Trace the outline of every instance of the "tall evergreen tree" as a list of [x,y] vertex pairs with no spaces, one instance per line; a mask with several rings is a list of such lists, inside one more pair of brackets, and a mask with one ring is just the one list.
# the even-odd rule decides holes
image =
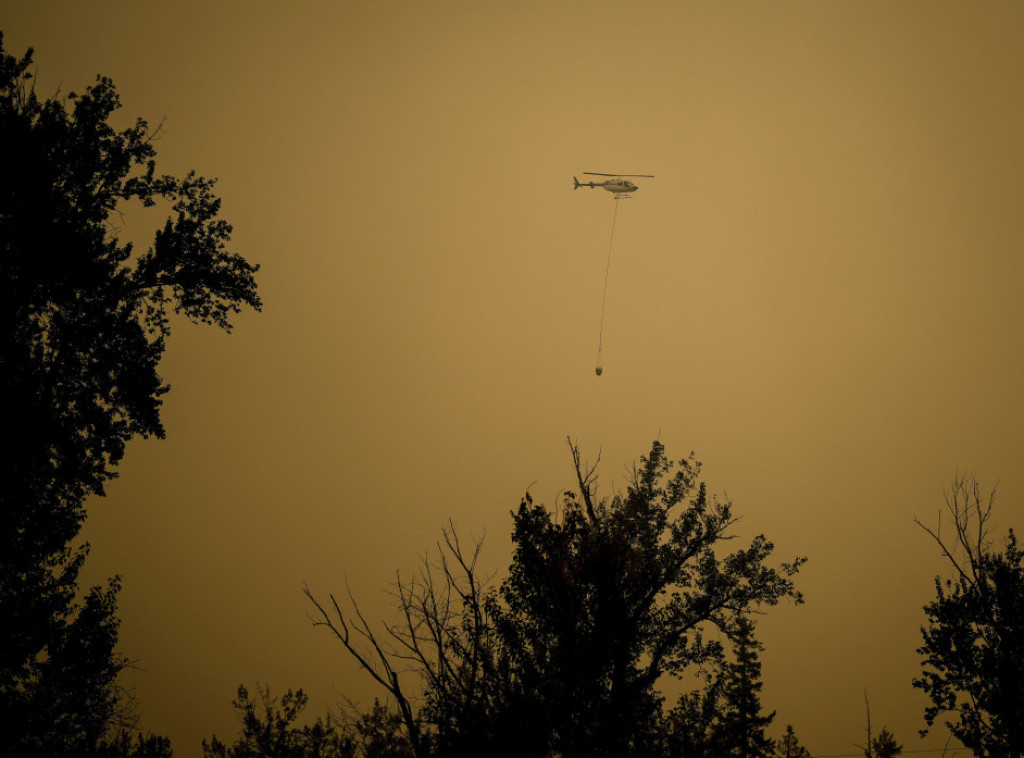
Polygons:
[[865,751],[867,754],[867,758],[896,758],[903,753],[903,746],[897,743],[892,732],[884,727],[877,736],[872,739],[870,751]]
[[737,619],[733,636],[733,647],[734,659],[723,666],[721,694],[720,735],[719,742],[726,754],[739,758],[769,758],[774,753],[774,741],[768,737],[765,731],[775,717],[774,711],[769,714],[762,713],[760,694],[762,686],[759,654],[764,648],[754,635],[754,625],[747,615],[741,615]]
[[768,758],[773,755],[775,744],[765,731],[774,719],[775,713],[763,714],[759,696],[762,688],[759,652],[764,649],[754,636],[754,625],[745,614],[736,619],[732,636],[732,657],[712,662],[708,669],[709,682],[703,689],[684,694],[666,719],[665,732],[669,755],[673,758]]
[[777,741],[775,754],[776,758],[811,758],[811,754],[804,746],[800,744],[796,736],[792,725],[787,725],[786,730],[781,739]]

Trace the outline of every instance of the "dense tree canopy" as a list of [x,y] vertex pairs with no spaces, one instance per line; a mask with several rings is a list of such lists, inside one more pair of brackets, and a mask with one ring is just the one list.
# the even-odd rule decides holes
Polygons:
[[[213,181],[190,173],[182,179],[156,174],[154,133],[143,119],[119,132],[109,122],[120,103],[113,83],[102,76],[82,93],[39,100],[30,74],[31,51],[19,60],[0,51],[0,137],[4,170],[0,174],[0,374],[4,399],[1,423],[9,446],[5,460],[9,473],[4,491],[4,526],[0,554],[17,558],[27,551],[48,552],[73,538],[81,518],[82,498],[100,492],[124,454],[125,443],[134,436],[163,435],[159,409],[166,388],[157,371],[175,311],[194,321],[230,328],[230,316],[245,305],[260,309],[252,265],[226,249],[232,227],[218,216],[221,201],[212,193]],[[136,255],[133,244],[119,240],[117,222],[132,203],[151,207],[160,200],[170,204],[170,214],[147,251]],[[31,520],[44,507],[52,520],[47,530],[31,529]]]
[[548,751],[562,755],[646,755],[652,747],[644,743],[660,716],[661,697],[656,686],[663,675],[679,676],[688,669],[722,659],[722,644],[705,633],[712,627],[732,637],[741,634],[744,614],[788,597],[800,598],[791,581],[802,560],[772,568],[766,564],[774,546],[762,536],[756,536],[748,546],[723,555],[720,551],[736,522],[731,503],[709,496],[699,477],[700,465],[692,456],[677,463],[667,457],[660,442],[655,442],[636,470],[624,494],[598,500],[595,493],[595,471],[582,466],[577,449],[573,448],[578,487],[563,498],[560,517],[527,497],[514,515],[512,564],[493,613],[513,675],[513,695],[534,707],[536,723],[550,724]]
[[[211,181],[191,172],[181,179],[156,173],[154,133],[142,119],[119,131],[110,122],[120,103],[113,82],[101,76],[83,92],[41,98],[36,94],[31,50],[19,59],[4,52],[0,35],[0,413],[3,447],[0,493],[0,738],[15,754],[63,755],[99,739],[119,706],[115,677],[126,661],[115,653],[117,579],[78,602],[78,577],[88,546],[73,546],[85,516],[85,498],[101,493],[133,436],[163,436],[159,406],[168,388],[157,371],[175,312],[193,321],[230,328],[230,316],[246,306],[260,309],[252,265],[227,249],[232,227],[218,217],[220,205]],[[131,207],[153,207],[165,202],[170,213],[143,253],[119,238],[120,224]]]

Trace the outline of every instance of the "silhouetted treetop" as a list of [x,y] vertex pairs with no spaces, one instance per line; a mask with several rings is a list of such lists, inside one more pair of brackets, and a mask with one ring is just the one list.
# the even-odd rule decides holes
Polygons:
[[356,758],[359,754],[353,729],[346,728],[328,713],[325,717],[318,717],[314,723],[302,727],[295,723],[307,706],[308,698],[302,690],[288,690],[281,698],[271,695],[269,685],[257,686],[257,699],[252,698],[244,685],[240,685],[233,704],[241,724],[241,733],[234,743],[223,743],[214,734],[209,741],[202,740],[203,758]]
[[657,440],[635,469],[624,494],[596,498],[596,468],[583,465],[578,448],[570,443],[578,486],[563,496],[560,512],[553,512],[526,496],[513,516],[513,563],[491,610],[513,678],[512,699],[528,703],[536,718],[551,722],[550,749],[563,755],[643,755],[651,751],[649,740],[659,716],[660,700],[656,685],[663,675],[679,676],[688,668],[722,660],[722,644],[705,633],[713,627],[731,637],[741,633],[742,617],[788,598],[802,602],[792,580],[805,559],[769,566],[773,544],[760,534],[745,547],[723,552],[736,521],[730,501],[708,496],[697,459],[670,460]]
[[776,758],[812,758],[810,751],[800,744],[796,736],[792,725],[787,725],[784,735],[776,744]]
[[[3,444],[0,475],[0,743],[10,756],[89,755],[100,749],[157,753],[169,749],[160,738],[103,742],[124,721],[119,716],[126,703],[115,682],[127,659],[115,653],[117,578],[92,591],[78,604],[78,577],[88,546],[72,547],[85,517],[84,499],[102,492],[133,436],[164,436],[160,415],[162,397],[169,390],[157,371],[174,314],[230,330],[232,317],[244,307],[261,308],[254,275],[258,269],[227,249],[232,227],[219,217],[220,201],[213,192],[214,181],[190,172],[182,178],[156,174],[154,131],[141,118],[126,129],[115,129],[110,118],[121,105],[113,82],[101,76],[82,92],[41,98],[36,93],[31,49],[20,59],[5,53],[0,34],[0,438]],[[136,253],[131,241],[120,239],[125,213],[165,203],[168,213],[145,252]]]
[[952,527],[952,537],[942,535],[941,524],[934,530],[924,526],[951,565],[952,578],[935,577],[936,599],[924,606],[926,624],[922,629],[922,674],[912,682],[928,696],[931,702],[924,712],[929,728],[941,716],[952,734],[981,758],[1020,758],[1024,753],[1024,559],[1013,530],[1009,529],[1001,550],[996,547],[990,521],[996,492],[985,498],[974,475],[957,475],[946,497],[947,515]]
[[724,549],[736,522],[730,503],[708,496],[695,458],[671,461],[657,441],[636,470],[624,494],[598,500],[595,469],[583,466],[578,448],[570,443],[577,482],[554,510],[534,502],[528,492],[512,515],[513,553],[508,573],[499,587],[491,588],[475,572],[477,551],[466,551],[448,529],[436,568],[428,564],[418,579],[397,583],[399,621],[376,633],[349,594],[349,609],[333,595],[323,604],[306,591],[315,608],[314,624],[329,628],[354,659],[393,697],[415,756],[559,756],[563,758],[621,758],[662,755],[695,743],[690,734],[667,734],[686,718],[667,723],[659,680],[724,662],[723,636],[743,647],[742,660],[726,689],[739,716],[731,729],[737,748],[766,756],[772,744],[762,733],[770,717],[760,713],[758,648],[746,616],[788,599],[802,601],[793,581],[805,559],[770,566],[772,544],[760,534],[731,552]]
[[[140,118],[130,128],[116,130],[109,120],[120,104],[114,84],[102,75],[82,93],[39,99],[31,72],[31,50],[18,60],[0,49],[0,137],[4,169],[0,174],[0,355],[4,432],[16,455],[6,463],[26,486],[8,496],[33,501],[61,499],[66,506],[102,489],[132,436],[163,436],[159,405],[167,388],[156,371],[170,330],[170,314],[179,313],[191,320],[231,329],[231,316],[246,306],[261,309],[254,276],[258,268],[227,249],[232,227],[219,217],[220,201],[213,192],[214,181],[189,172],[184,178],[156,174],[154,131]],[[118,222],[133,204],[152,207],[159,201],[169,204],[169,215],[145,252],[136,255],[132,242],[120,240]],[[55,540],[66,538],[67,528],[56,530]]]

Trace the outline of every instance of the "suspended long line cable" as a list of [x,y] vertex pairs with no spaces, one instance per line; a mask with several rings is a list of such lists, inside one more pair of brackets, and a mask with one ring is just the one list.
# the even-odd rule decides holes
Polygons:
[[603,327],[609,275],[614,236],[615,226],[619,199],[616,197],[607,258],[602,301],[599,334],[599,342],[595,372],[599,377],[603,371],[601,359],[603,341]]

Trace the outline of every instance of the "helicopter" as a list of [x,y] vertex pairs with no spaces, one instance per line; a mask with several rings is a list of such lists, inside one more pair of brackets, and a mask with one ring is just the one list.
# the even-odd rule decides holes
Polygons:
[[652,175],[637,175],[613,174],[594,172],[582,172],[586,175],[593,176],[604,176],[612,178],[602,182],[580,182],[574,175],[574,190],[583,187],[595,188],[599,187],[613,193],[616,200],[629,198],[631,192],[638,190],[638,185],[626,178],[656,178]]

